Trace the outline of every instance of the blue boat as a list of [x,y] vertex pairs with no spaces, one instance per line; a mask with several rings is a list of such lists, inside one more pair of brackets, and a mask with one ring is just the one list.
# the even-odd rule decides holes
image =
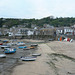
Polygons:
[[27,46],[19,46],[18,48],[20,49],[27,48]]
[[4,40],[3,43],[8,43],[9,41],[8,40]]
[[15,53],[16,51],[16,49],[14,48],[6,48],[4,52],[7,54]]

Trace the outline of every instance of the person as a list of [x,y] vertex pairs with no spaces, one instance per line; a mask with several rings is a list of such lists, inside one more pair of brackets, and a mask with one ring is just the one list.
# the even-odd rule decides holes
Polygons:
[[70,39],[70,42],[73,42],[73,39]]

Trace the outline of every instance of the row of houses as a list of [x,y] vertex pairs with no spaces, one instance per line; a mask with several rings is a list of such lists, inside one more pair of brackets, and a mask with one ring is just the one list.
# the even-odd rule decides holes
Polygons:
[[[26,36],[29,35],[27,36],[32,35],[43,35],[48,36],[46,35],[55,36],[63,35],[70,36],[68,35],[72,36],[75,35],[75,25],[70,27],[55,27],[51,26],[47,25],[49,26],[45,25],[44,26],[43,28],[39,28],[35,27],[34,29],[28,28],[15,27],[9,28],[11,29],[4,28],[0,28],[0,35],[7,35],[7,33],[9,37],[14,36],[12,37],[17,36]],[[46,27],[45,28],[45,26],[46,26]]]

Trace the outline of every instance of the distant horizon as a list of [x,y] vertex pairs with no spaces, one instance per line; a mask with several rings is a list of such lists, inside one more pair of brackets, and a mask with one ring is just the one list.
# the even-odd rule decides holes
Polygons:
[[[0,17],[0,18],[9,19],[39,19],[37,18],[23,18],[11,17]],[[54,19],[59,18],[75,18],[75,17],[54,17],[53,15]],[[41,19],[46,18],[51,16],[46,16],[48,17],[38,18]]]

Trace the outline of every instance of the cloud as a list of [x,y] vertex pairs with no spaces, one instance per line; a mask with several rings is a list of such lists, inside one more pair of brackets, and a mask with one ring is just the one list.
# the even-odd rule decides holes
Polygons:
[[23,18],[41,18],[46,17],[52,15],[56,17],[60,17],[61,15],[61,17],[68,16],[75,16],[75,10],[74,12],[75,8],[74,9],[75,5],[75,0],[0,0],[0,17],[8,17]]

